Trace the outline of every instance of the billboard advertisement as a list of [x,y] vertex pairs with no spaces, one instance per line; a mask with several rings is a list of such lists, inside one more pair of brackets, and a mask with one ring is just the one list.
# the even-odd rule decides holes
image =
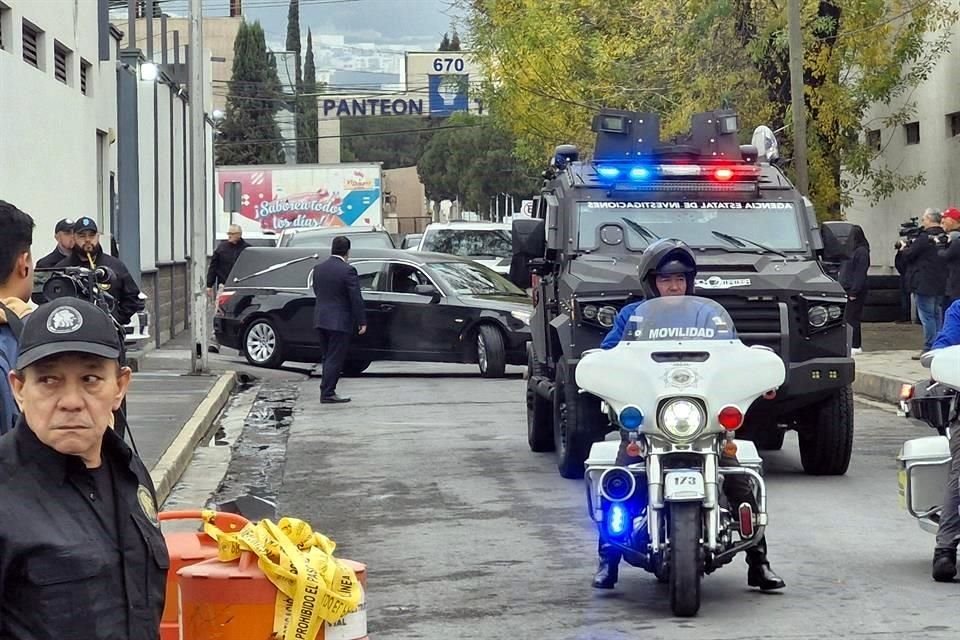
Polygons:
[[277,232],[288,229],[382,224],[381,197],[381,170],[379,165],[371,164],[318,165],[223,167],[217,170],[218,196],[218,211],[226,211],[231,198],[224,195],[229,192],[238,196],[238,207],[236,211],[242,219],[232,218],[244,227]]

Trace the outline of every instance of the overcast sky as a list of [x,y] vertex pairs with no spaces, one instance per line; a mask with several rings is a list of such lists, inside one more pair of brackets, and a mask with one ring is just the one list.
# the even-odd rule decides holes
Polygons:
[[[348,42],[369,42],[401,45],[411,50],[430,50],[436,48],[445,32],[450,30],[457,13],[451,6],[454,0],[358,0],[333,2],[321,0],[301,0],[300,21],[304,35],[308,27],[315,33],[344,35]],[[249,0],[244,7],[244,14],[251,20],[259,20],[267,33],[268,42],[279,43],[285,41],[287,22],[287,6],[271,6],[258,8],[256,4],[267,4],[265,0]]]

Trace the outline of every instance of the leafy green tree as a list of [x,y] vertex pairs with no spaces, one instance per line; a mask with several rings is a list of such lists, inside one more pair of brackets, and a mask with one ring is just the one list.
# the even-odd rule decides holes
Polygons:
[[460,38],[457,32],[455,30],[449,44],[449,51],[461,51],[461,45]]
[[493,125],[487,118],[458,112],[445,121],[443,126],[433,132],[418,162],[418,174],[424,185],[427,197],[434,201],[447,200],[459,200],[465,207],[484,211],[490,199],[504,193],[520,198],[532,195],[540,183],[530,168],[515,156],[514,141],[506,131]]
[[451,44],[448,33],[444,33],[443,38],[438,48],[439,51],[449,51]]
[[389,169],[414,166],[428,141],[432,124],[431,120],[417,116],[398,116],[396,117],[363,117],[341,118],[341,156],[344,162],[382,162],[385,169]]
[[[765,0],[645,0],[559,0],[553,4],[533,0],[474,0],[471,6],[471,48],[491,79],[481,95],[496,121],[516,136],[517,153],[529,161],[543,163],[556,143],[572,142],[588,152],[592,147],[591,116],[601,106],[659,113],[664,138],[689,128],[690,114],[727,106],[738,110],[746,137],[759,123],[787,129],[781,136],[784,158],[792,156],[787,25],[783,5]],[[892,115],[869,125],[892,133],[916,110],[911,95],[947,49],[957,14],[950,0],[803,0],[804,85],[808,116],[808,137],[811,195],[821,216],[833,217],[857,195],[875,201],[923,183],[924,177],[906,167],[888,167],[879,152],[863,143],[863,128],[874,104],[892,108]],[[543,56],[543,51],[563,51],[563,55]]]
[[283,102],[275,67],[267,51],[264,32],[258,21],[251,24],[244,22],[240,27],[234,43],[234,58],[232,76],[227,97],[225,115],[218,134],[215,151],[217,165],[247,165],[284,163],[284,156],[279,129],[274,117]]

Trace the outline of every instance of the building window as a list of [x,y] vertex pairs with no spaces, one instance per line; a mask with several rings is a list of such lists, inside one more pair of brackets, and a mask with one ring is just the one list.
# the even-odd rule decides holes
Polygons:
[[11,18],[11,13],[9,7],[1,1],[0,4],[0,50],[10,50],[12,38],[9,29]]
[[80,67],[80,90],[83,95],[91,95],[89,81],[89,77],[91,66],[89,62],[81,58]]
[[61,43],[54,40],[54,72],[55,78],[65,84],[69,84],[69,72],[72,61],[72,52]]
[[22,24],[22,38],[23,60],[32,66],[42,70],[43,68],[43,53],[42,49],[43,41],[43,32],[38,28],[24,20]]
[[911,145],[920,144],[920,126],[919,122],[912,122],[904,125],[906,136],[906,144]]
[[947,123],[947,129],[949,137],[955,137],[960,135],[960,112],[955,112],[946,115]]
[[875,151],[880,151],[881,147],[881,132],[878,128],[874,130],[868,130],[866,133],[866,143],[869,148]]

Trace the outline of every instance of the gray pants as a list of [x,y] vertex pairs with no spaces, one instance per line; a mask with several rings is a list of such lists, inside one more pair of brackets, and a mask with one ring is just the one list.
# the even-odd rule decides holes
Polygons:
[[950,439],[951,462],[944,500],[941,518],[937,534],[936,547],[943,548],[956,549],[960,541],[960,484],[958,480],[960,476],[960,428],[955,428]]

